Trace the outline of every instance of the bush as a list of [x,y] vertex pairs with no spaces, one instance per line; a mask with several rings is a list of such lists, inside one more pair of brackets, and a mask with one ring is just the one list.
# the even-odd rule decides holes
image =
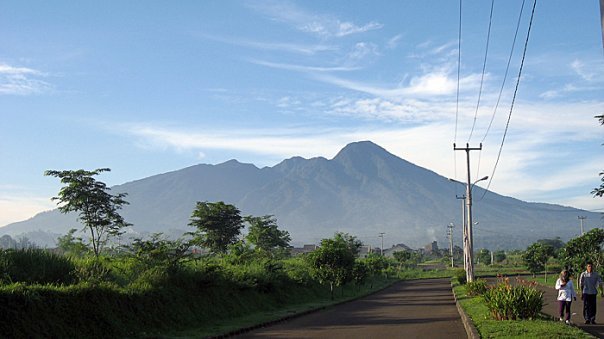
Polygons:
[[487,288],[487,284],[486,280],[482,279],[478,279],[471,282],[468,282],[465,287],[466,288],[466,292],[469,296],[473,296],[482,295],[486,292]]
[[467,281],[466,277],[466,273],[465,270],[461,269],[458,269],[454,271],[454,273],[453,278],[461,285],[465,285]]
[[543,293],[535,288],[536,283],[532,282],[531,283],[518,279],[515,286],[510,285],[509,278],[501,279],[496,286],[487,289],[483,297],[494,319],[501,320],[535,319],[541,311],[543,304]]
[[18,250],[0,250],[0,283],[11,283],[20,282],[30,284],[68,284],[74,282],[74,275],[75,265],[68,258],[40,249],[29,248]]

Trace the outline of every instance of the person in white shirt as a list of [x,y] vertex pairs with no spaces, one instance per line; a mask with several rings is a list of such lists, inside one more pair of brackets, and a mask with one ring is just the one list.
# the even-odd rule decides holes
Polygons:
[[557,280],[555,285],[555,289],[558,290],[558,295],[557,299],[559,304],[559,311],[560,321],[564,321],[568,324],[570,324],[571,310],[570,312],[572,301],[575,300],[576,302],[576,293],[574,289],[573,281],[572,281],[569,273],[567,270],[563,270]]

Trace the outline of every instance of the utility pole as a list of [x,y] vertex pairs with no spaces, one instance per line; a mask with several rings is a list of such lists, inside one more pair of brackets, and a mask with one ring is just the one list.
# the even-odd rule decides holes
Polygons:
[[581,236],[584,235],[583,221],[587,218],[584,216],[578,216],[578,218],[580,221]]
[[454,225],[455,224],[451,223],[447,226],[447,234],[449,238],[450,251],[451,261],[451,265],[452,269],[454,267],[453,248],[453,231]]
[[458,199],[462,200],[461,202],[462,220],[462,239],[463,255],[464,271],[467,271],[468,256],[467,255],[467,245],[468,239],[467,235],[466,218],[465,207],[466,201],[466,196],[464,195],[460,196],[456,195],[456,199]]
[[467,211],[466,218],[468,242],[467,244],[468,264],[466,270],[466,276],[467,282],[472,282],[474,279],[473,250],[472,220],[472,192],[471,194],[472,186],[470,168],[470,151],[477,150],[482,150],[482,142],[479,148],[471,148],[467,142],[466,147],[461,148],[457,148],[455,142],[453,145],[455,151],[462,150],[466,152],[467,164],[467,176],[466,199],[466,203]]
[[384,234],[386,233],[382,232],[378,234],[381,239],[381,256],[383,256],[384,238]]

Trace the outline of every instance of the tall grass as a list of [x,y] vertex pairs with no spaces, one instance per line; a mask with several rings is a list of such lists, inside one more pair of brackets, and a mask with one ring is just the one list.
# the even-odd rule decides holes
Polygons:
[[32,284],[69,284],[75,281],[75,277],[74,272],[76,268],[72,261],[68,258],[42,249],[29,248],[16,250],[11,249],[7,250],[0,250],[0,283],[14,283],[18,282]]

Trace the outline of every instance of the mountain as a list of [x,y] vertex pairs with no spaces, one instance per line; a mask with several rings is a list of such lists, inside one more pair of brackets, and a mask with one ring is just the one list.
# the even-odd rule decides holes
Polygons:
[[[121,213],[132,226],[133,233],[160,232],[177,236],[189,230],[188,221],[197,201],[222,201],[237,206],[244,215],[275,215],[281,228],[290,232],[294,244],[315,243],[337,231],[348,232],[369,245],[379,246],[381,241],[378,234],[384,232],[384,245],[404,243],[418,248],[434,240],[446,245],[446,226],[452,222],[456,225],[454,232],[454,243],[461,244],[461,201],[456,199],[456,194],[463,194],[464,187],[460,184],[402,159],[369,141],[348,144],[331,160],[320,157],[309,159],[294,157],[283,161],[275,166],[262,168],[232,160],[216,165],[201,164],[172,172],[157,175],[112,187],[113,193],[126,192],[129,203]],[[585,215],[590,220],[600,220],[599,214],[558,205],[526,202],[489,192],[475,185],[473,192],[473,219],[480,222],[474,228],[474,247],[494,249],[524,248],[538,239],[559,237],[564,241],[579,234],[577,215]],[[11,224],[0,229],[0,234],[16,235],[26,233],[30,239],[36,241],[32,232],[64,234],[71,228],[77,228],[74,215],[62,215],[55,210],[39,214],[28,220]]]

